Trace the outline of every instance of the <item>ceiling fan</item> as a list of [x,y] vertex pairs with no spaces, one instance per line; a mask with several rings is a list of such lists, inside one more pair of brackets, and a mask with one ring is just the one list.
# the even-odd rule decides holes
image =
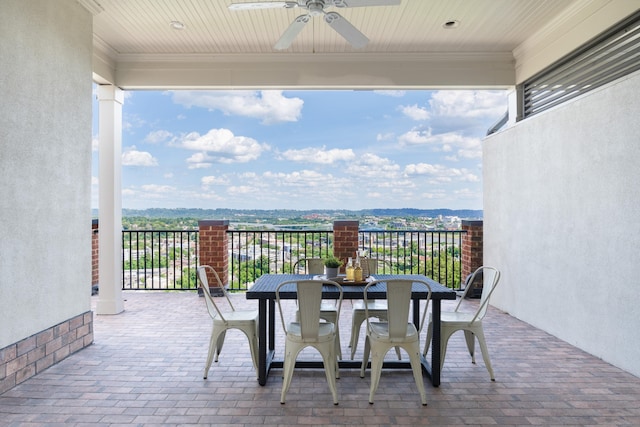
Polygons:
[[288,0],[284,1],[263,1],[239,3],[233,3],[229,5],[229,10],[250,10],[274,8],[280,8],[289,9],[299,7],[307,11],[295,19],[285,31],[275,45],[274,49],[281,50],[288,48],[296,37],[304,27],[313,17],[323,15],[323,20],[345,39],[355,48],[362,48],[368,43],[369,39],[348,21],[336,12],[327,12],[326,9],[332,6],[340,8],[395,5],[399,5],[401,0]]

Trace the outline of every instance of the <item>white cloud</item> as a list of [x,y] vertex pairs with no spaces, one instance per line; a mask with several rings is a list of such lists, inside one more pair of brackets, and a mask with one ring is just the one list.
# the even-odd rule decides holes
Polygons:
[[423,144],[430,143],[435,141],[431,134],[431,128],[423,130],[417,129],[413,129],[403,134],[398,137],[398,142],[402,145],[407,144],[405,145]]
[[405,168],[404,172],[407,176],[426,175],[431,177],[433,183],[446,183],[455,181],[466,182],[479,182],[479,177],[468,170],[463,168],[449,168],[443,165],[423,163],[419,163],[415,164],[408,164]]
[[380,134],[382,133],[377,134],[376,139],[378,141],[383,141],[392,140],[395,136],[395,134],[390,132],[388,133]]
[[434,92],[429,102],[433,115],[453,117],[476,118],[495,118],[496,120],[506,112],[507,106],[507,95],[506,91],[495,91],[479,90],[475,91],[463,90],[447,90]]
[[187,161],[190,165],[189,168],[195,168],[208,167],[213,163],[245,163],[259,158],[263,151],[269,150],[269,146],[265,144],[261,144],[252,138],[240,136],[235,136],[229,129],[211,129],[207,134],[203,135],[193,132],[183,137],[179,145],[184,148],[191,150],[196,150],[201,152],[190,157]]
[[402,113],[413,120],[420,121],[428,120],[430,117],[430,113],[428,109],[423,107],[419,107],[415,104],[410,106],[400,106]]
[[195,153],[186,159],[188,169],[202,169],[211,167],[213,163],[213,159],[212,159],[204,153]]
[[251,194],[258,191],[258,189],[252,186],[230,186],[227,191],[230,195],[246,195]]
[[99,137],[98,135],[94,135],[92,138],[92,151],[95,152],[99,151]]
[[172,98],[175,103],[189,107],[199,107],[221,111],[226,115],[246,116],[260,119],[264,125],[281,122],[296,122],[300,117],[304,101],[298,97],[288,98],[283,95],[282,91],[276,90],[250,91],[239,90],[235,91],[172,91]]
[[171,132],[164,130],[158,130],[156,131],[150,132],[145,138],[145,142],[152,143],[156,143],[165,142],[169,140],[174,136]]
[[138,151],[135,146],[122,153],[122,165],[125,166],[146,166],[144,167],[157,166],[158,164],[157,159],[152,156],[149,152]]
[[148,184],[144,185],[142,185],[141,188],[144,192],[148,193],[152,193],[161,194],[174,191],[176,187],[166,185]]
[[398,97],[403,97],[406,93],[406,91],[402,90],[375,90],[374,93],[385,96]]
[[298,150],[288,150],[282,153],[281,156],[285,160],[303,163],[331,164],[337,161],[349,161],[355,159],[355,154],[352,149],[331,149],[327,151],[325,147],[319,148],[310,148],[312,147]]
[[208,188],[209,186],[218,185],[227,185],[229,182],[228,178],[224,177],[216,176],[205,176],[201,178],[201,183],[203,187]]
[[396,178],[401,167],[387,158],[380,157],[372,153],[365,153],[354,162],[350,164],[346,171],[350,175],[365,178],[386,181]]

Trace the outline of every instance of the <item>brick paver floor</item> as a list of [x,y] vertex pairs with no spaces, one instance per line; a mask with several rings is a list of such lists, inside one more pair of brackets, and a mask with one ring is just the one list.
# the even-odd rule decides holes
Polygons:
[[[369,374],[361,380],[358,370],[342,370],[338,385],[340,404],[334,407],[322,370],[296,369],[285,405],[280,404],[281,370],[273,370],[265,387],[258,385],[251,363],[246,338],[238,331],[228,332],[219,362],[212,365],[207,381],[202,378],[211,324],[202,299],[192,292],[125,292],[125,313],[95,316],[94,344],[0,395],[0,426],[165,426],[169,425],[254,426],[309,426],[332,425],[387,426],[407,425],[460,426],[632,426],[640,426],[640,379],[493,308],[485,320],[485,329],[497,382],[491,382],[480,355],[475,366],[470,363],[461,332],[450,340],[440,388],[433,388],[425,377],[429,406],[422,407],[410,370],[384,371],[373,405],[368,404]],[[350,301],[345,301],[341,322],[343,346],[347,345],[350,332]],[[232,296],[240,307],[256,307],[256,301],[247,301],[242,294]],[[278,343],[280,352],[284,343],[280,336]],[[357,358],[362,352],[362,335]]]

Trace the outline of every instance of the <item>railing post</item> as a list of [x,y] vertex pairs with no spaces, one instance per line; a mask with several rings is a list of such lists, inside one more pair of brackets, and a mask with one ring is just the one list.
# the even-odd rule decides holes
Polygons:
[[[339,221],[334,221],[333,225],[334,245],[334,256],[340,259],[343,259],[354,256],[354,255],[358,249],[359,225],[359,221],[349,221],[341,220]],[[340,270],[344,272],[345,265],[343,265]]]
[[[229,246],[227,232],[229,225],[229,220],[201,220],[198,222],[199,230],[199,265],[209,265],[216,270],[222,282],[223,286],[227,286],[229,281],[229,261],[228,248]],[[208,277],[209,284],[213,295],[220,295],[222,290],[217,290],[217,283],[214,276]]]
[[483,220],[462,220],[462,230],[467,232],[462,235],[462,280],[464,281],[468,275],[474,272],[479,267],[483,265]]

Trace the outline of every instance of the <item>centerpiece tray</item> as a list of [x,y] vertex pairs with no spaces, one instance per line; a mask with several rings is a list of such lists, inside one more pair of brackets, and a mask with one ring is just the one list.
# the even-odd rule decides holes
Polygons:
[[314,279],[320,279],[318,280],[327,279],[334,281],[342,286],[362,286],[367,284],[372,281],[376,280],[372,275],[360,281],[348,280],[347,281],[346,276],[340,276],[331,278],[327,278],[326,275],[319,275],[314,277]]

